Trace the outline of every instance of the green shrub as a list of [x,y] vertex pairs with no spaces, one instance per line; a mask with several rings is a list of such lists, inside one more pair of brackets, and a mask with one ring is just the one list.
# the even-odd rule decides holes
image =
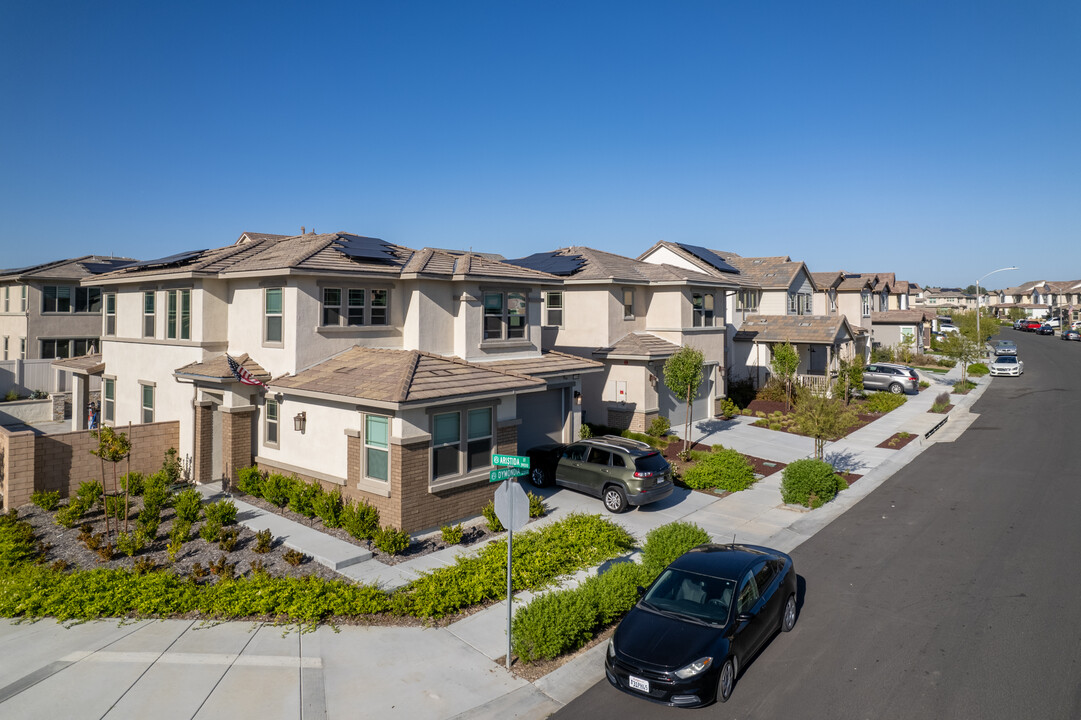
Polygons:
[[324,525],[329,528],[336,528],[341,526],[341,520],[343,505],[340,490],[336,489],[329,492],[321,490],[317,493],[313,501],[313,506],[315,514],[319,517]]
[[721,415],[726,419],[734,417],[740,414],[740,409],[734,401],[730,398],[725,398],[721,406]]
[[202,497],[199,491],[194,488],[188,488],[175,496],[173,504],[175,513],[177,518],[190,523],[195,523],[199,518],[203,503]]
[[239,539],[240,529],[236,527],[227,529],[223,529],[219,532],[218,541],[219,548],[225,552],[231,552],[235,549]]
[[642,549],[643,566],[650,573],[650,577],[656,576],[661,570],[678,557],[694,547],[711,541],[709,534],[700,527],[692,523],[682,522],[673,522],[651,530],[646,536],[646,542]]
[[16,514],[0,514],[0,568],[13,568],[19,565],[33,560],[36,554],[36,545],[33,527],[27,522],[18,520]]
[[249,466],[238,471],[237,489],[246,494],[258,497],[262,497],[264,480],[266,476],[257,466]]
[[482,514],[487,523],[488,529],[492,532],[503,532],[505,529],[498,517],[495,510],[494,504],[494,500],[490,500],[482,509]]
[[199,534],[202,539],[208,543],[213,543],[218,541],[222,528],[221,524],[219,522],[211,520],[207,520],[200,529]]
[[441,527],[442,542],[446,545],[453,545],[461,543],[464,537],[464,533],[461,523],[454,526],[445,525]]
[[733,492],[744,490],[752,486],[755,481],[753,465],[739,452],[729,449],[709,452],[683,475],[683,483],[693,489],[711,489],[715,488]]
[[783,471],[781,492],[783,503],[794,504],[816,508],[833,499],[839,492],[848,486],[829,463],[815,459],[801,459],[787,465]]
[[283,558],[291,565],[295,567],[305,562],[308,558],[305,554],[295,549],[290,548],[283,553]]
[[884,392],[877,392],[871,394],[865,402],[865,407],[868,412],[875,413],[887,413],[899,407],[907,402],[907,397],[903,394],[895,394]]
[[587,439],[593,436],[592,432],[588,424],[584,423],[580,426],[579,437],[581,439]]
[[922,380],[920,380],[918,386],[921,389],[925,389],[929,387],[930,387],[930,383],[928,381]]
[[755,397],[759,400],[774,402],[785,402],[787,395],[784,383],[771,377],[764,386],[758,390]]
[[214,522],[221,526],[231,525],[235,523],[238,512],[237,506],[231,500],[223,499],[216,502],[206,505],[204,509],[204,514],[208,522]]
[[103,495],[103,486],[99,481],[95,480],[81,482],[76,492],[76,496],[84,510],[88,510],[100,502]]
[[363,500],[356,503],[351,501],[344,504],[341,519],[341,526],[355,538],[361,540],[371,539],[379,527],[379,514],[377,509]]
[[36,491],[31,494],[31,502],[44,511],[53,511],[59,506],[60,500],[60,491]]
[[410,543],[410,535],[403,531],[397,529],[390,526],[386,526],[375,533],[372,539],[373,544],[380,550],[386,553],[393,555],[399,554],[407,549]]
[[313,518],[315,514],[314,502],[319,493],[322,492],[321,487],[316,482],[306,483],[295,478],[290,490],[288,508],[295,512],[309,518]]
[[169,534],[170,541],[182,545],[191,539],[191,533],[192,523],[185,520],[178,519],[174,521]]
[[671,424],[668,418],[659,415],[652,420],[648,429],[647,434],[653,437],[660,437],[665,435],[671,429]]
[[260,554],[264,554],[270,551],[273,545],[273,535],[269,529],[264,529],[256,532],[256,541],[254,547],[252,548],[253,552]]
[[126,508],[125,498],[121,495],[108,495],[104,497],[105,512],[106,516],[122,521],[126,520],[128,516],[128,508]]
[[638,441],[659,449],[666,447],[669,441],[667,437],[655,437],[644,433],[640,433],[628,430],[623,430],[617,434],[622,437]]
[[548,513],[548,508],[544,499],[544,498],[531,492],[528,493],[529,507],[529,518],[538,518],[543,516]]
[[768,428],[775,431],[779,431],[783,429],[782,423],[778,422],[768,422]]
[[140,496],[144,493],[145,479],[143,474],[138,472],[132,472],[124,474],[120,478],[120,486],[131,495]]
[[965,381],[958,381],[953,386],[952,392],[963,394],[975,388],[976,384],[967,380]]
[[165,485],[170,486],[180,482],[182,469],[177,450],[174,448],[170,448],[165,452],[165,456],[160,472],[164,474]]
[[296,481],[295,478],[289,477],[276,473],[272,473],[265,478],[262,488],[263,492],[262,498],[278,507],[284,507],[289,503],[292,487]]
[[759,418],[763,419],[767,417],[766,411],[758,410],[754,413],[757,418]]
[[149,509],[144,508],[138,515],[138,528],[144,535],[148,541],[153,541],[157,536],[157,532],[160,525],[160,511],[151,508]]
[[144,534],[138,530],[130,533],[124,532],[117,533],[116,546],[118,551],[130,557],[132,557],[146,546],[147,540]]
[[984,363],[973,363],[968,366],[968,373],[970,376],[977,377],[988,375],[990,371],[989,367]]
[[144,511],[153,512],[160,514],[161,510],[167,506],[171,498],[167,476],[162,472],[158,472],[146,479],[143,489],[143,495]]

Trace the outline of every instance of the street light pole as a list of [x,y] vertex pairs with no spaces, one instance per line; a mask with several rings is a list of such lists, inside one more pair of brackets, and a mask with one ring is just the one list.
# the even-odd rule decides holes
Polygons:
[[994,270],[979,278],[976,282],[976,299],[977,303],[976,307],[977,313],[977,342],[983,343],[983,339],[980,330],[980,284],[986,277],[999,272],[1019,269],[1015,266],[1011,266]]

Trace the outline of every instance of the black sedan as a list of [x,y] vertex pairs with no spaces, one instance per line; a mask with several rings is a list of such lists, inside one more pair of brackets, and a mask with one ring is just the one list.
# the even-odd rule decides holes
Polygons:
[[1041,335],[1054,335],[1055,331],[1054,327],[1048,324],[1043,324],[1035,331]]
[[609,642],[606,658],[606,676],[612,685],[627,693],[672,706],[697,707],[716,701],[725,702],[730,696],[741,667],[772,638],[776,630],[789,631],[795,626],[797,611],[797,578],[791,558],[787,554],[758,545],[702,545],[680,556],[662,572],[620,624]]

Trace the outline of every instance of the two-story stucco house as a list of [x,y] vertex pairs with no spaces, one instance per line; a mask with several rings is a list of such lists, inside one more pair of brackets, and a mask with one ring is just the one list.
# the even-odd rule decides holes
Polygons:
[[91,349],[97,347],[102,325],[102,289],[93,284],[93,278],[135,261],[131,259],[88,255],[81,257],[55,261],[18,269],[0,270],[0,360],[65,358],[84,355]]
[[528,269],[544,270],[563,278],[563,287],[545,289],[544,347],[603,362],[603,372],[583,377],[582,407],[587,421],[622,429],[645,431],[656,417],[666,417],[675,427],[686,421],[686,402],[665,386],[663,363],[683,346],[691,346],[703,352],[705,371],[698,395],[691,403],[692,421],[711,419],[716,413],[716,400],[725,396],[725,295],[737,287],[733,280],[675,266],[645,262],[585,247],[572,247],[507,261]]
[[[417,250],[345,233],[292,236],[244,233],[234,245],[138,263],[100,277],[106,309],[101,349],[102,417],[105,425],[179,420],[181,452],[198,482],[236,476],[237,470],[251,464],[340,488],[344,497],[369,501],[380,510],[382,521],[412,533],[476,514],[494,492],[488,480],[492,452],[515,454],[520,446],[543,439],[571,440],[580,425],[581,378],[601,370],[600,362],[554,352],[541,352],[541,292],[563,286],[560,278],[475,254],[429,249]],[[242,384],[229,366],[227,354],[264,386]]]

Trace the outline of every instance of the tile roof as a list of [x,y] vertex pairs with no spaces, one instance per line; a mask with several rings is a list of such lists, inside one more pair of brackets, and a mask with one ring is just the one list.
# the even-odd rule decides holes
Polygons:
[[576,271],[564,278],[569,284],[578,281],[601,281],[608,280],[616,282],[645,285],[654,284],[688,283],[715,286],[734,286],[734,282],[730,275],[722,278],[703,272],[699,272],[671,265],[645,262],[631,258],[586,247],[576,246],[557,250],[552,254],[567,256],[580,256],[584,262]]
[[84,374],[93,375],[101,373],[104,369],[104,364],[101,353],[94,353],[78,357],[57,359],[51,363],[52,366],[60,369],[73,371],[77,374]]
[[800,261],[792,261],[791,256],[757,257],[741,257],[735,253],[713,250],[729,264],[738,269],[743,280],[752,282],[765,289],[787,289],[801,271],[805,271],[814,283],[813,275],[807,269],[804,263]]
[[130,263],[135,261],[130,258],[94,255],[86,255],[74,258],[54,261],[21,268],[7,269],[0,270],[0,281],[35,278],[42,279],[80,279],[103,274],[120,263]]
[[680,350],[680,346],[665,340],[651,333],[645,332],[632,332],[619,339],[611,346],[597,349],[593,352],[594,356],[603,357],[656,358],[669,357]]
[[355,399],[400,404],[493,393],[511,393],[545,388],[545,381],[525,375],[459,359],[413,350],[391,350],[356,346],[294,375],[279,378],[270,383],[275,389],[302,391]]
[[840,284],[843,279],[843,274],[839,271],[831,272],[814,272],[810,274],[815,284],[818,289],[826,289]]
[[843,316],[787,315],[775,316],[749,315],[734,336],[734,340],[740,341],[825,344],[833,344],[838,336],[846,331],[851,337],[854,333]]
[[402,269],[402,275],[421,277],[441,277],[458,279],[477,278],[495,278],[503,280],[513,279],[543,281],[561,284],[561,279],[548,273],[521,267],[495,258],[487,254],[458,253],[430,248],[425,248],[414,253]]
[[873,289],[877,281],[875,274],[861,273],[849,273],[841,270],[843,279],[837,289],[842,292],[861,291],[865,289]]
[[603,363],[555,351],[545,350],[541,357],[505,360],[477,363],[485,367],[491,367],[499,370],[537,377],[599,371],[604,368]]
[[871,319],[872,324],[915,323],[922,322],[935,316],[935,311],[913,309],[906,310],[894,310],[871,312]]
[[[196,376],[219,380],[235,380],[224,353],[206,361],[191,363],[174,370],[175,374],[187,376]],[[272,375],[251,358],[248,353],[233,357],[233,359],[256,378],[264,382],[268,381]]]

